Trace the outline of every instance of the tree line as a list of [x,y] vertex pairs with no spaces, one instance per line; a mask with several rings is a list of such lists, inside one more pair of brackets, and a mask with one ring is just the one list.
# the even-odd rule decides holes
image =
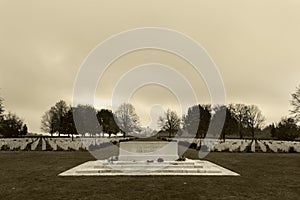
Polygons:
[[[236,104],[212,106],[199,104],[190,107],[187,113],[181,117],[174,111],[169,108],[163,115],[159,117],[158,124],[161,129],[159,133],[166,132],[170,138],[176,135],[188,134],[196,136],[198,138],[202,138],[206,137],[209,127],[211,123],[221,123],[221,115],[225,114],[223,127],[218,138],[225,140],[226,136],[237,136],[241,139],[248,138],[255,139],[256,134],[261,134],[265,131],[269,131],[273,138],[288,140],[293,140],[299,137],[299,127],[295,118],[284,118],[277,124],[272,124],[268,126],[264,126],[265,118],[257,105]],[[54,105],[50,110],[45,113],[42,119],[42,130],[51,134],[58,133],[58,135],[63,134],[71,135],[78,134],[82,136],[96,136],[105,133],[110,136],[121,132],[125,138],[125,134],[132,135],[141,131],[142,129],[140,125],[139,118],[132,104],[127,103],[121,104],[114,114],[111,110],[106,109],[102,109],[98,111],[93,107],[89,105],[79,105],[75,107],[68,106],[65,102],[61,100]],[[78,120],[76,128],[71,114],[81,113],[82,119]],[[90,123],[90,119],[96,116],[97,124]],[[211,131],[214,132],[214,126]]]
[[[172,137],[176,134],[190,134],[200,138],[206,137],[211,122],[215,123],[219,123],[222,116],[225,112],[225,119],[223,127],[219,137],[225,140],[226,137],[232,135],[241,139],[248,138],[255,139],[256,134],[261,134],[267,131],[274,138],[285,140],[293,140],[300,137],[299,131],[300,115],[300,85],[292,95],[290,115],[281,119],[280,122],[264,126],[265,118],[259,108],[255,105],[238,104],[220,105],[212,107],[211,105],[195,105],[190,107],[185,115],[179,117],[176,112],[169,109],[161,116],[157,122],[160,128],[160,132],[166,132],[168,137]],[[133,105],[127,103],[121,104],[114,113],[108,109],[96,110],[93,106],[87,105],[78,105],[75,107],[68,105],[65,101],[61,100],[53,106],[42,116],[41,125],[41,130],[48,133],[53,134],[73,136],[75,135],[88,136],[101,136],[105,133],[110,136],[118,133],[122,133],[124,137],[128,134],[138,134],[142,129],[138,116]],[[0,99],[0,134],[4,137],[19,137],[27,134],[27,125],[17,115],[10,112],[5,113],[2,97]],[[75,127],[73,115],[80,116]],[[96,117],[98,123],[92,123],[91,118]]]
[[[169,138],[173,134],[181,130],[181,124],[182,126],[183,132],[186,131],[186,133],[194,135],[198,138],[204,138],[207,134],[211,123],[217,124],[222,122],[224,118],[223,127],[219,136],[215,134],[215,136],[225,140],[226,135],[239,135],[239,139],[243,139],[245,134],[251,132],[251,138],[254,139],[255,133],[261,131],[262,126],[265,119],[260,110],[257,106],[253,105],[237,104],[231,104],[228,106],[220,105],[213,107],[210,105],[202,105],[198,104],[200,105],[195,105],[189,108],[187,114],[182,117],[182,120],[174,111],[168,110],[165,114],[165,116],[160,118],[160,123],[163,130],[170,133]],[[212,127],[212,132],[214,132],[214,127]]]
[[[300,121],[300,85],[296,92],[292,94],[292,100],[291,102],[292,108],[290,117],[283,117],[280,122],[271,124],[265,127],[265,118],[258,106],[254,105],[239,104],[221,105],[213,107],[210,105],[195,105],[189,108],[187,114],[181,118],[173,111],[167,110],[164,117],[160,117],[159,122],[162,131],[167,131],[170,137],[176,133],[182,134],[185,133],[194,135],[198,138],[204,138],[208,132],[210,124],[217,124],[222,122],[224,118],[224,123],[220,134],[215,136],[225,140],[226,136],[237,136],[241,139],[250,138],[254,141],[256,135],[259,134],[269,133],[272,138],[283,140],[294,140],[300,137],[300,129],[299,125]],[[213,133],[214,135],[214,127],[211,127]]]
[[[139,119],[135,111],[134,107],[130,104],[123,103],[114,114],[111,110],[106,109],[96,110],[93,106],[89,105],[78,105],[74,107],[67,105],[65,101],[61,100],[44,113],[41,122],[41,129],[46,132],[51,134],[52,137],[55,132],[59,136],[62,134],[70,136],[79,135],[83,137],[89,136],[94,137],[103,135],[103,133],[109,134],[109,138],[112,134],[122,133],[124,137],[128,133],[139,130]],[[93,123],[91,119],[97,118],[98,123]],[[73,115],[79,116],[76,120],[76,125],[74,121]]]

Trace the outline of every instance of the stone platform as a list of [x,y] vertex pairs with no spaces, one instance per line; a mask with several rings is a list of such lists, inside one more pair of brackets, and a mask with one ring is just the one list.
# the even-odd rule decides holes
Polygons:
[[80,165],[58,175],[61,176],[141,176],[162,175],[166,176],[189,175],[197,176],[198,175],[239,176],[236,173],[212,163],[208,161],[201,160],[179,159],[185,161],[178,161],[178,146],[177,142],[153,141],[132,141],[130,142],[124,142],[120,143],[119,154],[118,158],[115,156],[105,160],[90,161]]
[[208,161],[200,160],[192,160],[188,159],[185,161],[166,161],[162,163],[158,162],[136,161],[116,161],[110,162],[106,160],[89,161],[71,169],[59,174],[59,176],[154,176],[152,175],[173,176],[183,175],[185,176],[189,175],[194,176],[240,176],[238,174],[215,164]]

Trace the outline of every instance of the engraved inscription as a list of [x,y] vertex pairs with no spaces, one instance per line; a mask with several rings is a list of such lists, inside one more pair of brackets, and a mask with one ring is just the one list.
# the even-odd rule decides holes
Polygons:
[[143,142],[128,142],[121,144],[121,149],[123,149],[123,150],[135,153],[148,153],[157,151],[164,147],[164,146],[168,144],[169,143],[163,142],[149,142],[151,143]]

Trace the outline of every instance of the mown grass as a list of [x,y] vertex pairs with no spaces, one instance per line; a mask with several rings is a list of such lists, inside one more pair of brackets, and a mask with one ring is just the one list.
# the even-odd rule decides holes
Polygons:
[[[7,152],[0,152],[0,199],[7,199],[11,200],[16,199],[39,199],[43,200],[52,199],[161,199],[274,199],[299,199],[300,193],[300,174],[299,170],[300,164],[300,154],[244,153],[210,153],[205,159],[216,163],[232,170],[240,174],[240,177],[192,177],[188,176],[164,177],[59,177],[58,174],[86,161],[95,159],[87,152],[81,151],[59,152],[43,152],[39,151],[17,152]],[[186,156],[190,158],[197,158],[198,152],[194,150],[188,150]]]

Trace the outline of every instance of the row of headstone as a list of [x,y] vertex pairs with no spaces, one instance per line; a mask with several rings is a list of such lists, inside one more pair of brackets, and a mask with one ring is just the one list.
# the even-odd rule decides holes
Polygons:
[[239,151],[241,145],[241,141],[239,140],[240,141],[235,141],[231,142],[231,144],[229,146],[229,150],[230,152],[234,152]]
[[32,143],[32,139],[30,138],[25,139],[19,138],[17,139],[0,139],[0,149],[3,150],[22,150],[26,149],[27,145],[31,143]]
[[[101,139],[87,138],[82,140],[80,139],[74,139],[74,140],[67,138],[12,138],[6,138],[4,139],[0,139],[0,150],[8,150],[12,151],[21,150],[29,150],[33,151],[38,150],[54,150],[52,151],[61,150],[85,150],[89,149],[90,146],[99,146],[104,143],[114,142],[118,142],[119,138],[116,138],[112,140],[108,138]],[[124,140],[123,137],[122,140]]]
[[56,151],[57,149],[57,144],[55,143],[53,139],[49,138],[46,139],[46,140],[50,147],[50,149],[51,147],[53,151]]
[[282,141],[264,141],[264,143],[271,151],[276,152],[300,152],[300,147],[299,142]]
[[42,150],[45,151],[46,149],[46,142],[44,138],[42,138]]
[[215,151],[222,152],[226,151],[233,152],[275,152],[273,153],[280,152],[286,152],[284,153],[293,152],[297,153],[296,152],[300,153],[300,142],[290,141],[284,141],[262,140],[253,140],[255,141],[248,140],[244,140],[230,139],[225,141],[212,139],[206,139],[202,140],[198,139],[192,139],[188,138],[186,139],[182,138],[178,140],[191,143],[191,141],[193,143],[198,146],[196,147],[202,146],[206,146],[207,151]]
[[[261,140],[256,140],[252,142],[251,140],[246,140],[228,139],[225,141],[226,142],[214,139],[205,139],[179,138],[181,139],[176,139],[177,141],[184,142],[192,144],[193,142],[193,146],[197,146],[197,150],[204,146],[206,151],[215,151],[244,152],[300,152],[300,144],[299,142],[289,141],[277,141],[267,140],[265,141]],[[204,148],[201,149],[204,150]]]
[[253,141],[251,143],[251,152],[255,152],[256,150],[256,143],[257,142]]
[[220,152],[225,151],[229,151],[229,145],[227,143],[223,142],[219,143],[214,146],[215,151],[219,151]]
[[37,147],[40,141],[40,138],[36,139],[31,145],[31,149],[32,151],[36,150]]
[[[45,147],[48,143],[48,147],[47,150],[55,150],[53,151],[60,150],[66,150],[64,151],[71,150],[89,150],[91,146],[99,146],[104,143],[114,142],[118,142],[119,140],[120,139],[100,138],[87,138],[77,139],[71,140],[73,139],[57,138],[46,138],[45,141]],[[122,140],[124,140],[123,137]],[[43,148],[42,148],[43,150],[45,149]]]
[[244,141],[241,141],[240,151],[243,152],[244,152],[249,145],[250,145],[250,141],[246,140],[242,140]]
[[276,145],[273,144],[272,141],[265,141],[264,144],[273,152],[277,152],[278,148],[277,149]]
[[[212,139],[204,139],[206,140],[198,139],[186,138],[182,138],[177,141],[186,142],[191,144],[194,143],[197,148],[202,150],[209,151],[216,151],[223,152],[221,151],[236,152],[300,152],[300,142],[288,141],[259,140],[255,141],[247,140],[236,140],[232,139],[224,141]],[[104,143],[114,142],[118,142],[119,138],[81,138],[77,138],[73,140],[70,138],[19,138],[13,139],[0,139],[0,149],[3,150],[54,150],[52,151],[61,150],[87,150],[91,147],[100,146]]]
[[267,152],[267,148],[265,144],[263,142],[259,141],[257,141],[257,143],[259,146],[262,152]]
[[216,146],[218,143],[219,145],[219,141],[217,140],[207,139],[203,141],[201,141],[201,146],[203,151],[206,146],[206,151],[217,151]]

